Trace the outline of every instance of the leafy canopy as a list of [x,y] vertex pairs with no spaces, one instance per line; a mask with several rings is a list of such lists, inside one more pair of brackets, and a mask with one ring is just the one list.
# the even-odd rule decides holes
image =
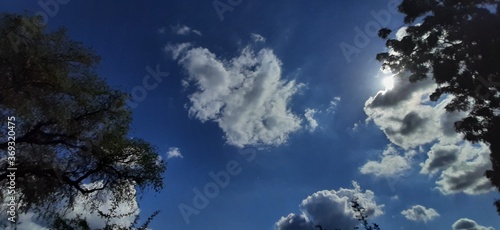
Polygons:
[[[68,38],[64,29],[50,32],[37,24],[39,18],[8,14],[2,14],[0,21],[0,113],[6,116],[15,116],[15,142],[16,192],[19,211],[35,210],[38,215],[55,220],[58,225],[62,225],[62,213],[72,208],[77,197],[91,196],[95,198],[84,204],[94,211],[107,199],[111,198],[113,203],[131,202],[136,200],[135,190],[152,189],[159,192],[163,187],[162,173],[166,170],[165,162],[160,158],[155,147],[141,139],[132,139],[127,136],[131,119],[131,110],[124,104],[128,96],[122,92],[110,88],[95,72],[100,59],[88,48]],[[7,184],[7,151],[9,147],[7,136],[7,122],[2,121],[0,137],[0,183]],[[2,200],[7,196],[7,190],[1,189],[0,196]]]
[[[434,101],[438,101],[443,95],[452,95],[453,99],[446,106],[447,111],[463,111],[467,113],[466,117],[455,123],[456,131],[464,134],[465,139],[474,142],[484,142],[490,146],[491,153],[490,157],[493,167],[484,174],[500,191],[500,51],[500,1],[496,0],[403,0],[399,7],[399,11],[405,15],[404,22],[407,26],[405,35],[399,39],[386,39],[392,30],[385,28],[379,31],[379,36],[387,40],[386,45],[391,51],[377,54],[376,59],[383,62],[383,68],[389,69],[395,74],[408,75],[410,81],[415,82],[431,76],[439,86],[429,98]],[[496,204],[500,215],[500,200]]]

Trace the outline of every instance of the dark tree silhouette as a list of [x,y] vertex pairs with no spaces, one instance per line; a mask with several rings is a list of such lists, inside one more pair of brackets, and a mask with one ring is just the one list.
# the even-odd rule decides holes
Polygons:
[[315,227],[320,229],[318,230],[325,230],[327,229],[322,229],[324,228],[320,225],[316,225]]
[[[371,226],[368,222],[368,217],[365,212],[365,208],[360,204],[359,203],[357,198],[356,198],[351,201],[352,205],[351,206],[356,214],[356,216],[365,229],[366,230],[380,230],[378,224],[374,223]],[[355,229],[359,229],[359,227],[355,227]]]
[[[111,89],[94,71],[100,59],[90,49],[68,38],[64,29],[53,32],[46,32],[44,27],[37,25],[39,18],[9,14],[1,14],[0,22],[0,112],[3,116],[15,117],[15,147],[7,137],[7,120],[2,121],[0,135],[0,183],[5,184],[9,181],[7,167],[16,167],[15,175],[16,203],[19,212],[33,211],[42,217],[55,220],[55,224],[63,229],[66,223],[85,228],[80,219],[64,220],[61,213],[68,211],[79,196],[91,196],[95,198],[85,204],[92,210],[96,210],[107,198],[117,204],[134,201],[137,194],[130,188],[136,188],[140,192],[150,188],[156,191],[163,189],[162,173],[166,170],[166,163],[159,159],[156,147],[141,139],[127,137],[131,118],[131,111],[125,104],[127,95],[119,91]],[[8,153],[15,150],[15,161],[7,160]],[[0,188],[0,199],[4,200],[8,191]],[[103,218],[114,218],[112,213]],[[112,194],[105,197],[101,194]]]
[[[389,69],[395,74],[409,75],[409,80],[413,82],[421,80],[431,76],[439,86],[429,98],[433,101],[439,100],[444,93],[455,97],[446,107],[447,111],[463,111],[469,113],[466,117],[455,123],[456,131],[464,134],[465,139],[472,142],[483,142],[489,145],[492,170],[485,171],[485,175],[500,192],[500,59],[500,0],[403,0],[398,9],[404,16],[404,22],[407,27],[405,36],[400,39],[387,39],[386,47],[396,52],[384,52],[377,55],[376,59],[383,62],[383,68]],[[385,28],[379,31],[380,38],[386,39],[392,30]],[[495,202],[500,215],[500,200]]]
[[[350,201],[351,202],[351,206],[356,215],[356,217],[358,220],[363,226],[365,230],[380,230],[380,228],[377,223],[373,223],[371,226],[368,222],[368,217],[365,212],[365,208],[358,202],[358,198],[355,198]],[[316,225],[315,228],[319,228],[319,230],[326,230],[328,229],[323,229],[322,225]],[[355,230],[360,228],[358,227],[354,227]],[[336,228],[335,230],[341,230]]]

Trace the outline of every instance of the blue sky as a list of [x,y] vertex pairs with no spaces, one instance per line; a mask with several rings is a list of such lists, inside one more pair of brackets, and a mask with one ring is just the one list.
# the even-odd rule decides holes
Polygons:
[[481,175],[489,166],[487,146],[466,144],[451,128],[451,123],[464,115],[444,113],[443,106],[450,98],[432,104],[427,99],[434,86],[430,80],[411,85],[402,79],[395,79],[394,89],[388,90],[382,81],[391,75],[382,73],[374,55],[384,50],[384,42],[373,34],[383,25],[398,30],[402,25],[402,18],[394,9],[398,1],[380,0],[373,1],[293,0],[261,1],[237,0],[197,1],[193,0],[145,1],[70,1],[64,4],[50,5],[48,11],[34,1],[0,1],[0,9],[5,12],[44,12],[49,30],[65,26],[71,38],[91,47],[102,59],[98,72],[111,86],[132,94],[134,119],[130,136],[142,138],[157,146],[164,159],[168,159],[164,190],[160,193],[146,192],[139,201],[140,215],[145,218],[155,210],[162,210],[150,227],[154,229],[309,229],[316,224],[321,224],[329,229],[354,227],[356,223],[346,205],[348,200],[357,196],[382,229],[457,229],[461,226],[475,226],[479,229],[494,229],[500,227],[500,221],[491,202],[498,196]]

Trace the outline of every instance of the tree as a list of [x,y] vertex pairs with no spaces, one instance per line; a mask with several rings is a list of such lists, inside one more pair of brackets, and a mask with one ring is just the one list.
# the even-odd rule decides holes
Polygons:
[[[366,230],[380,230],[378,224],[374,223],[371,226],[368,222],[368,217],[365,212],[365,208],[360,204],[359,203],[357,198],[356,198],[351,201],[351,206],[356,214],[356,216],[365,229]],[[359,227],[355,227],[355,229],[359,229]]]
[[[407,26],[406,33],[401,39],[387,39],[391,31],[388,27],[379,31],[379,36],[387,40],[386,45],[392,52],[384,52],[377,55],[376,59],[383,62],[383,68],[387,68],[395,74],[408,74],[410,81],[415,82],[431,76],[438,86],[430,98],[433,102],[440,99],[442,95],[452,95],[453,99],[446,106],[447,111],[463,111],[467,113],[466,117],[455,123],[456,131],[464,134],[465,139],[472,142],[483,142],[489,145],[492,169],[485,172],[485,176],[491,181],[492,185],[500,190],[500,93],[500,1],[496,0],[403,0],[398,9],[404,16],[404,22]],[[496,200],[495,204],[500,215],[500,201]]]
[[[352,209],[356,215],[356,217],[365,230],[380,230],[380,228],[378,224],[374,223],[373,222],[371,226],[368,222],[368,217],[365,212],[365,208],[358,202],[358,198],[356,197],[350,201]],[[320,230],[326,230],[328,229],[323,229],[322,225],[318,225],[314,226]],[[359,227],[354,227],[354,229],[359,229]],[[335,230],[341,230],[336,228]]]
[[[7,118],[3,118],[0,133],[0,183],[4,186],[10,179],[9,174],[15,172],[15,188],[16,204],[19,212],[34,211],[43,218],[53,220],[63,227],[64,213],[72,208],[77,197],[94,196],[86,205],[94,212],[109,196],[115,204],[136,200],[135,188],[140,192],[151,189],[157,192],[163,188],[162,174],[166,168],[166,164],[159,156],[156,148],[144,140],[127,137],[131,120],[131,110],[126,105],[127,94],[110,88],[95,72],[99,59],[92,50],[68,38],[65,29],[49,32],[37,22],[40,18],[10,14],[2,14],[0,20],[0,112],[3,116],[12,118],[11,123],[7,123]],[[4,189],[0,189],[0,199],[4,200],[12,196]],[[8,139],[8,131],[12,131],[16,134]],[[7,171],[8,167],[16,167],[17,171]],[[105,197],[101,194],[112,194]],[[79,221],[72,221],[79,225]]]

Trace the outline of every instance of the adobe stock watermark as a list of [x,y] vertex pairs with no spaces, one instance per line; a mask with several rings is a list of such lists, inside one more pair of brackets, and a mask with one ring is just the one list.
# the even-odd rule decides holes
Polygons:
[[[40,6],[41,10],[37,11],[31,21],[27,20],[28,19],[23,18],[24,22],[26,25],[21,28],[21,33],[25,34],[29,31],[33,33],[37,31],[37,29],[44,27],[48,24],[49,18],[55,17],[59,12],[60,6],[68,4],[72,0],[40,0],[36,3]],[[11,31],[7,36],[12,47],[17,54],[19,52],[19,48],[18,48],[20,44],[27,44],[26,38],[22,36]]]
[[212,3],[217,14],[221,22],[225,21],[224,20],[224,13],[228,11],[231,12],[235,9],[233,8],[239,5],[244,1],[242,0],[214,0]]
[[18,217],[18,213],[17,209],[19,205],[19,199],[16,193],[16,177],[17,165],[18,165],[16,157],[17,152],[16,145],[16,116],[9,116],[6,121],[7,125],[7,144],[8,156],[6,157],[7,161],[7,183],[7,188],[6,190],[8,195],[5,199],[8,201],[7,205],[7,209],[8,221],[12,223],[16,223]]
[[387,5],[387,9],[383,9],[377,12],[373,10],[369,12],[373,19],[365,24],[363,30],[360,27],[356,26],[353,29],[356,34],[354,35],[353,39],[353,43],[342,42],[338,45],[343,54],[347,62],[351,64],[353,55],[355,56],[361,53],[361,50],[367,47],[371,42],[373,37],[377,37],[379,29],[389,26],[393,15],[398,13],[397,9],[399,4],[399,0],[390,0]]
[[159,64],[157,64],[155,70],[151,69],[153,68],[148,65],[145,69],[149,73],[143,77],[141,85],[138,85],[132,88],[130,95],[132,97],[127,100],[127,105],[134,109],[138,106],[139,103],[145,100],[149,91],[153,90],[158,87],[159,83],[163,82],[163,78],[167,77],[169,74],[168,72],[161,72]]
[[[238,161],[234,160],[231,160],[226,163],[226,167],[218,172],[211,171],[208,173],[209,181],[200,189],[196,187],[192,189],[193,193],[193,197],[190,204],[180,203],[178,206],[180,212],[186,224],[190,224],[191,220],[190,218],[194,215],[199,215],[201,211],[207,208],[210,203],[210,200],[215,198],[219,196],[221,190],[229,186],[231,179],[235,177],[241,173],[243,169]],[[239,149],[238,152],[241,155],[246,156],[244,160],[248,163],[253,161],[256,157],[257,151],[253,148],[247,148],[245,149]]]

